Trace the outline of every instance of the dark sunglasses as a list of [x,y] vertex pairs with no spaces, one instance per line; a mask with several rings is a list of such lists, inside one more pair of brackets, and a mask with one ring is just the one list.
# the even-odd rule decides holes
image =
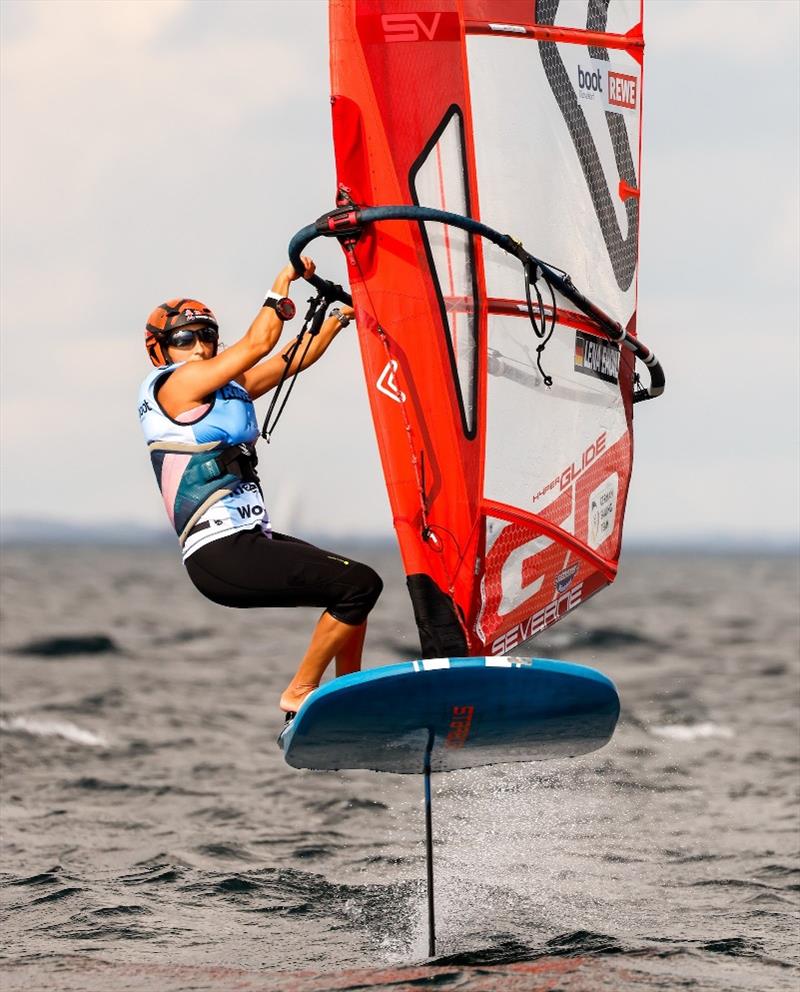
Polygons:
[[167,346],[172,348],[183,349],[192,346],[197,338],[204,343],[211,344],[215,344],[218,339],[218,330],[208,327],[193,329],[183,329],[173,332],[167,339]]

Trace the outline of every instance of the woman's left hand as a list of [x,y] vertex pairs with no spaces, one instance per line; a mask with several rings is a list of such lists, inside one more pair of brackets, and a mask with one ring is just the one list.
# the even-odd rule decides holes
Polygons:
[[298,273],[291,262],[280,273],[277,281],[284,279],[290,283],[302,277],[307,279],[314,275],[316,266],[313,260],[307,256],[301,256],[301,260],[305,268],[303,272]]
[[314,262],[309,256],[301,256],[301,260],[306,269],[301,273],[297,273],[292,264],[288,266],[292,273],[289,280],[293,281],[301,277],[308,279],[314,275],[316,267]]

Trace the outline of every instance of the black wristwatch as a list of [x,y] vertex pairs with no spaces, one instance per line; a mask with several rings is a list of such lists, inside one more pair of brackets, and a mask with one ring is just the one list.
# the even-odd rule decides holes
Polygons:
[[339,322],[341,328],[347,327],[352,319],[349,315],[346,315],[337,307],[330,310],[330,316],[335,317]]
[[281,297],[273,292],[269,292],[265,300],[263,306],[273,308],[282,321],[291,320],[296,315],[296,309],[295,305],[289,297]]

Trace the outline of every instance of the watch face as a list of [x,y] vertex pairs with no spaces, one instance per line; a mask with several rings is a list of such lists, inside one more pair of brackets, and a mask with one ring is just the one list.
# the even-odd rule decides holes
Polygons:
[[287,297],[285,297],[276,301],[275,306],[276,311],[282,320],[290,320],[295,316],[296,310],[295,304]]

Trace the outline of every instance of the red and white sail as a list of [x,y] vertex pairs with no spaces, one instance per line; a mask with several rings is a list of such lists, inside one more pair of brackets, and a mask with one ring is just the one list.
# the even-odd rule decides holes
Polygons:
[[[371,405],[401,550],[426,654],[470,654],[506,654],[614,580],[632,464],[632,359],[565,300],[555,297],[555,330],[544,349],[531,328],[519,261],[469,233],[439,224],[395,221],[370,225],[351,247],[349,272]],[[414,204],[464,214],[516,237],[530,253],[567,272],[585,294],[635,336],[636,324],[643,35],[640,0],[330,0],[333,119],[338,181],[357,205]]]

